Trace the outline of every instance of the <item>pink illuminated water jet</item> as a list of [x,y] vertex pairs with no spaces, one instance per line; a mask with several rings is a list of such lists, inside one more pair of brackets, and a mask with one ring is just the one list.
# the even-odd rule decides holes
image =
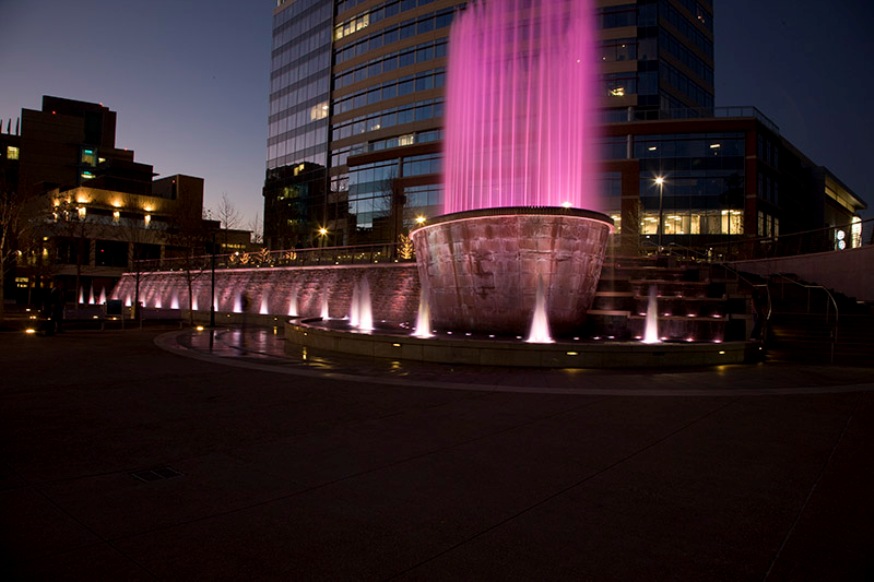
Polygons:
[[658,331],[658,308],[657,287],[653,285],[649,287],[648,300],[648,304],[646,314],[644,336],[642,342],[648,344],[660,343]]
[[595,183],[596,94],[597,66],[594,51],[593,9],[591,0],[552,0],[543,3],[526,0],[490,0],[471,3],[453,25],[450,38],[444,153],[445,213],[510,206],[559,206],[601,210]]
[[428,338],[433,337],[431,326],[430,308],[428,294],[427,278],[422,278],[415,330],[413,336],[421,338]]
[[532,321],[528,337],[525,342],[532,343],[554,343],[551,336],[547,312],[546,299],[546,295],[542,276],[538,276],[535,305]]
[[372,310],[372,303],[369,283],[366,277],[362,277],[354,284],[350,308],[350,326],[365,332],[370,332],[374,330]]

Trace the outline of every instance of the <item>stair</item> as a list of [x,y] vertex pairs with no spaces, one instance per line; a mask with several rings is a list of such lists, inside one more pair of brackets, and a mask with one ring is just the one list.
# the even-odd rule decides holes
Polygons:
[[799,362],[851,366],[874,367],[874,312],[870,306],[838,294],[832,294],[837,305],[837,322],[834,309],[824,292],[820,289],[810,289],[800,286],[808,283],[782,275],[770,281],[773,310],[766,345],[768,362]]

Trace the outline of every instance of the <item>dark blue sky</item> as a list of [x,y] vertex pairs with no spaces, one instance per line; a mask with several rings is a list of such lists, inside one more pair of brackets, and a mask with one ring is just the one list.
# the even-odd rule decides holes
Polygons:
[[[205,178],[206,206],[215,207],[225,192],[245,215],[244,227],[262,210],[261,188],[265,169],[267,100],[273,0],[62,0],[0,0],[0,118],[17,117],[22,108],[39,109],[43,93],[101,103],[118,112],[118,146],[135,150],[137,161],[152,164],[160,175],[182,173]],[[819,164],[827,166],[862,197],[874,206],[871,138],[874,128],[871,102],[874,91],[870,60],[874,47],[870,27],[874,19],[873,0],[715,0],[717,105],[754,105],[775,122],[787,138]]]

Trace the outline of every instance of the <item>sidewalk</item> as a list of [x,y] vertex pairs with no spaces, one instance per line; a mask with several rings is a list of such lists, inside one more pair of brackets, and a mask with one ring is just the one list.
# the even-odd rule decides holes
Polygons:
[[247,337],[246,355],[236,349],[233,332],[210,351],[195,337],[164,334],[156,347],[154,331],[69,332],[52,338],[0,333],[0,489],[4,570],[16,579],[415,579],[720,580],[863,579],[874,575],[874,413],[871,369],[770,366],[654,373],[508,371],[423,368],[313,356],[305,363],[283,357],[281,342],[256,332]]

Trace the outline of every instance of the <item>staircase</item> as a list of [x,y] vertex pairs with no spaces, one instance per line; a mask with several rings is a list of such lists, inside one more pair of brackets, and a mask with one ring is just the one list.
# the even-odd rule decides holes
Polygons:
[[767,362],[798,362],[852,366],[874,367],[874,312],[870,305],[860,304],[853,299],[831,292],[831,299],[824,289],[801,280],[791,275],[773,275],[769,281],[773,302],[773,311],[766,340]]

